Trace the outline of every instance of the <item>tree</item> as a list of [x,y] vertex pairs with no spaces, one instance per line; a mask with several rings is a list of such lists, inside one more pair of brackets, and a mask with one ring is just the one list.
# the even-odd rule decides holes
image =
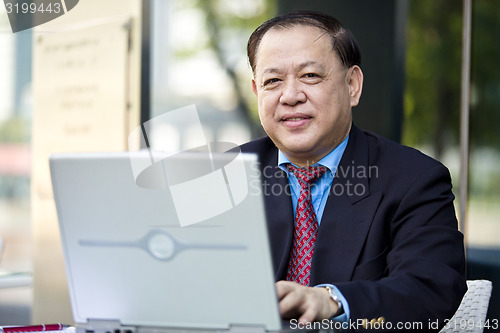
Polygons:
[[[457,145],[459,139],[460,99],[462,24],[462,2],[453,0],[419,1],[410,1],[406,74],[404,142],[410,145],[431,144],[436,158],[440,158],[446,146]],[[500,70],[498,62],[500,58],[500,45],[498,41],[500,34],[500,1],[477,0],[473,1],[471,81],[471,112],[470,121],[471,141],[472,145],[485,145],[496,147],[500,146],[500,136],[497,131],[500,120],[500,91],[498,87],[500,80]]]
[[[237,65],[234,54],[241,52],[239,59],[245,56],[246,42],[252,31],[261,23],[275,14],[276,10],[276,0],[255,0],[251,1],[245,0],[196,0],[191,5],[200,9],[204,16],[204,22],[208,36],[208,42],[192,52],[200,52],[208,49],[212,51],[231,82],[233,92],[237,101],[237,109],[242,115],[250,129],[252,137],[262,136],[264,133],[259,121],[255,99],[249,92],[248,75],[242,74]],[[190,55],[189,50],[184,50],[184,55]],[[246,70],[250,71],[249,66]]]

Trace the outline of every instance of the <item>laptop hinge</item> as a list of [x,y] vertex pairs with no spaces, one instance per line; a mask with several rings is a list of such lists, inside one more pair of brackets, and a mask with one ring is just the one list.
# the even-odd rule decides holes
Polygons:
[[134,326],[122,326],[119,320],[115,320],[89,319],[86,324],[81,324],[77,325],[76,329],[77,333],[137,333],[137,328]]
[[266,331],[265,326],[263,325],[252,325],[234,324],[230,324],[229,331],[229,332],[234,333],[265,333]]

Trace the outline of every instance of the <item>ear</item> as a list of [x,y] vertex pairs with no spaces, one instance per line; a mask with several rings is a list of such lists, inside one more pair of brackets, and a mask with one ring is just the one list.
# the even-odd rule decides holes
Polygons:
[[361,96],[363,85],[363,75],[362,71],[360,67],[354,64],[349,70],[347,79],[348,81],[351,104],[351,107],[357,106],[359,102]]
[[252,78],[252,89],[254,93],[257,96],[258,95],[256,83],[254,78]]

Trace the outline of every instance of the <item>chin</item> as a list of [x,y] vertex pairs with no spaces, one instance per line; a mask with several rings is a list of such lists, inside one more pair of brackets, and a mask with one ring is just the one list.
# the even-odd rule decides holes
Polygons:
[[306,158],[313,158],[314,152],[314,151],[313,147],[307,146],[290,146],[290,145],[285,148],[281,150],[289,155],[294,157],[303,159]]
[[302,138],[298,137],[299,138],[294,138],[294,140],[290,140],[283,142],[285,144],[283,145],[287,150],[287,151],[299,154],[312,153],[315,148],[316,146],[317,148],[317,143],[309,142],[306,138]]

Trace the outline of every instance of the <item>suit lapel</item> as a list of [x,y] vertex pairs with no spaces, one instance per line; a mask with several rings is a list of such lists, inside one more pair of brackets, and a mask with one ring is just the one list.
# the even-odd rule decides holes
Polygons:
[[319,229],[312,262],[311,275],[311,285],[322,283],[330,283],[350,280],[362,249],[374,215],[381,198],[381,193],[371,194],[369,186],[369,160],[368,139],[362,131],[353,126],[350,134],[349,141],[336,173],[325,208]]

